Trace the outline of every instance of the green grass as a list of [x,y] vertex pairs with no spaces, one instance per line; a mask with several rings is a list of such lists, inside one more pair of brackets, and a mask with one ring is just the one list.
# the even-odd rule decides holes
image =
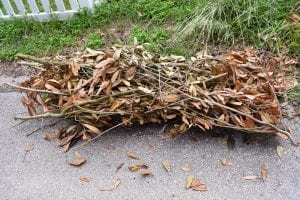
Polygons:
[[[66,21],[60,22],[54,19],[48,22],[41,23],[23,19],[16,19],[9,21],[0,21],[0,60],[12,60],[17,52],[41,56],[55,53],[66,47],[82,47],[82,40],[85,47],[97,48],[109,43],[120,42],[129,43],[135,36],[141,43],[148,43],[147,48],[151,51],[164,54],[173,54],[190,55],[207,44],[222,45],[242,44],[249,45],[254,44],[258,46],[271,47],[277,50],[286,45],[291,52],[299,52],[299,24],[293,27],[284,21],[290,14],[290,10],[295,6],[296,0],[217,0],[213,1],[205,0],[112,0],[97,6],[93,13],[85,11]],[[106,27],[119,26],[124,26],[123,22],[129,22],[132,26],[130,36],[122,41],[116,40],[110,42],[105,38],[100,36],[102,32],[109,32]],[[177,42],[173,43],[174,35],[177,36]],[[54,0],[50,1],[53,5]]]
[[[114,23],[120,20],[127,20],[134,24],[148,24],[152,27],[159,27],[166,23],[176,23],[184,20],[185,17],[190,14],[197,3],[197,0],[168,0],[164,1],[160,0],[115,0],[108,3],[104,3],[97,7],[93,13],[86,11],[77,15],[73,18],[63,22],[59,22],[54,19],[49,22],[41,23],[32,21],[25,19],[16,19],[9,21],[0,21],[0,60],[10,60],[14,59],[14,55],[18,52],[27,54],[42,55],[55,53],[65,47],[77,47],[79,42],[86,33],[90,33],[97,29],[99,30],[109,24]],[[92,35],[85,46],[97,46],[94,39],[96,35]],[[167,41],[153,39],[151,40],[167,44]],[[145,31],[150,34],[157,34],[150,31]],[[155,36],[161,37],[159,34]],[[103,41],[98,40],[102,43]]]
[[[288,47],[291,52],[299,54],[300,52],[300,23],[293,25],[285,21],[291,14],[291,10],[296,7],[297,0],[217,0],[213,1],[207,0],[200,0],[198,7],[194,12],[192,16],[179,26],[175,35],[176,41],[189,40],[198,40],[199,43],[205,44],[212,44],[217,45],[221,44],[230,45],[242,44],[246,45],[253,44],[260,47],[266,47],[277,50],[284,46]],[[299,15],[299,10],[294,13]]]

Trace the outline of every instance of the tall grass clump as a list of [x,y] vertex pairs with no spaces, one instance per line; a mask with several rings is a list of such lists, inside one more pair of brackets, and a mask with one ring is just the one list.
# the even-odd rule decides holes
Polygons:
[[297,4],[297,0],[217,0],[213,1],[207,0],[200,0],[197,8],[191,16],[178,26],[175,36],[175,41],[180,41],[188,39],[196,39],[205,44],[211,43],[216,44],[224,43],[233,45],[237,43],[241,44],[254,44],[260,46],[267,46],[277,48],[282,45],[284,45],[294,48],[291,50],[299,52],[299,41],[300,43],[299,32],[300,28],[299,24],[291,24],[286,21]]

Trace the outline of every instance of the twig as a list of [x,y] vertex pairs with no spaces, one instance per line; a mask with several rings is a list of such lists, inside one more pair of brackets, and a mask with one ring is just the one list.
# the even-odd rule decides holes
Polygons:
[[67,115],[64,113],[53,113],[47,112],[49,113],[39,114],[41,115],[27,116],[16,116],[13,118],[18,119],[26,120],[33,119],[48,118],[52,117],[55,118],[61,118]]
[[22,59],[32,60],[32,61],[46,65],[64,66],[68,65],[70,64],[62,62],[56,61],[49,61],[44,59],[29,55],[26,55],[18,53],[17,55],[16,53],[16,57]]
[[132,119],[127,119],[129,120],[126,120],[108,129],[104,131],[100,134],[84,143],[78,146],[73,148],[75,150],[90,143],[91,142],[95,141],[97,139],[104,134],[124,124],[131,120]]
[[23,90],[32,91],[34,92],[45,93],[49,94],[62,95],[68,96],[69,94],[58,92],[51,91],[47,90],[42,90],[30,88],[19,86],[8,83],[5,83],[5,85],[15,88]]
[[13,128],[22,124],[26,122],[26,120],[24,120],[12,126],[12,128]]
[[38,70],[42,71],[46,71],[46,69],[36,66],[39,64],[35,63],[31,63],[23,61],[19,62],[16,62],[20,65],[25,65],[29,67],[31,67]]

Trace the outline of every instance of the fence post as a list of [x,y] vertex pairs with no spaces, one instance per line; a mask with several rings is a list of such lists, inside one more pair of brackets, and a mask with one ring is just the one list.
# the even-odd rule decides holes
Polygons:
[[14,0],[14,1],[19,12],[19,14],[23,14],[22,15],[26,13],[26,10],[24,5],[22,1],[23,0]]
[[93,7],[93,1],[95,0],[78,0],[78,2],[80,6],[80,8],[85,8],[92,9]]
[[15,14],[15,13],[9,1],[10,0],[2,0],[3,4],[4,4],[4,8],[5,8],[7,14],[10,15],[14,16]]

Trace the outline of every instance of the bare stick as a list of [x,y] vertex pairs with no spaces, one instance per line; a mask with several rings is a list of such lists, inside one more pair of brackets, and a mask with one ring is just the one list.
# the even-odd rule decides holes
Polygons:
[[55,118],[61,118],[67,115],[63,113],[53,113],[47,112],[49,113],[39,114],[41,115],[27,116],[16,116],[13,118],[18,119],[26,120],[33,119],[48,118],[52,117]]
[[19,86],[8,83],[4,83],[7,85],[11,87],[23,90],[32,91],[34,92],[45,93],[49,94],[62,95],[68,96],[69,95],[64,93],[58,92],[57,92],[46,90],[42,90],[30,88]]
[[84,143],[78,146],[73,148],[74,150],[86,145],[89,144],[89,143],[94,141],[104,134],[124,124],[128,122],[129,121],[131,120],[129,119],[127,120],[126,120],[108,129],[104,131],[100,134]]
[[62,62],[56,61],[49,61],[44,59],[29,55],[26,55],[18,53],[17,55],[16,53],[16,57],[21,59],[32,60],[32,61],[46,65],[50,65],[63,66],[68,65],[70,64]]

